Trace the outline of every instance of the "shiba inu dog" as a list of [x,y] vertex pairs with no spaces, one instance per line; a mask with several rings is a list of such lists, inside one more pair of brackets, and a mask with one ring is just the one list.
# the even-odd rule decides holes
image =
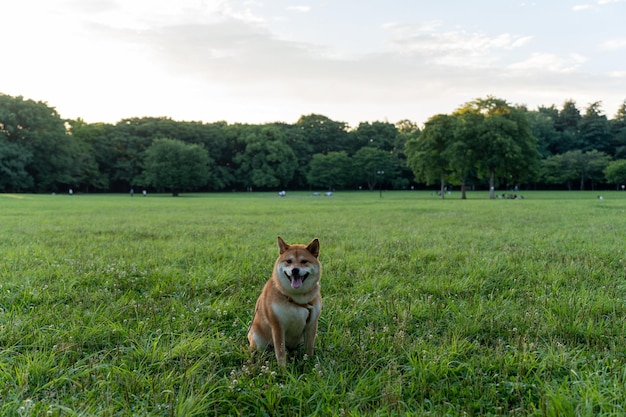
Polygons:
[[312,355],[322,304],[319,282],[321,275],[321,265],[318,259],[320,247],[319,241],[316,237],[308,245],[296,244],[288,244],[278,235],[279,255],[275,263],[271,277],[266,283],[256,303],[254,317],[248,333],[248,338],[251,350],[263,350],[273,345],[278,365],[286,365],[286,348],[292,349],[303,343],[308,355]]

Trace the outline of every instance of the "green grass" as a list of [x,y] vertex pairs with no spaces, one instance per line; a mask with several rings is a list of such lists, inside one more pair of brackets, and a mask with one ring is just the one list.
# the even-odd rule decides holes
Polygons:
[[[626,193],[606,191],[602,202],[591,192],[524,192],[525,200],[488,200],[485,192],[470,193],[467,202],[452,198],[442,200],[423,192],[362,192],[315,198],[306,193],[288,193],[287,199],[264,193],[133,197],[117,195],[0,195],[0,416],[115,416],[128,415],[199,416],[524,415],[569,416],[624,415],[626,411]],[[255,302],[277,254],[276,236],[280,234],[290,243],[305,243],[317,235],[321,242],[323,312],[314,357],[302,358],[302,351],[289,355],[287,369],[279,369],[271,352],[250,358],[246,337]]]

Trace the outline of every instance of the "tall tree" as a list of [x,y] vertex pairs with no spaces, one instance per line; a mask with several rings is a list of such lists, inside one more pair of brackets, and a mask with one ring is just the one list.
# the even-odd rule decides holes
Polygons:
[[[479,173],[489,178],[490,199],[495,199],[495,185],[496,177],[504,180],[509,186],[533,178],[538,171],[539,154],[537,150],[537,140],[532,134],[524,109],[515,108],[507,104],[504,100],[488,96],[486,99],[478,99],[460,108],[456,113],[474,113],[477,121],[476,140],[475,150],[478,163]],[[483,121],[478,121],[481,115]]]
[[394,188],[399,189],[406,189],[410,183],[414,181],[414,174],[407,164],[406,145],[409,140],[416,139],[421,133],[420,127],[414,122],[407,119],[404,119],[397,122],[396,125],[398,132],[394,146],[393,153],[396,158],[398,158],[400,166],[400,172],[397,178],[393,180]]
[[293,151],[287,144],[287,139],[283,131],[272,125],[265,125],[256,127],[252,126],[248,129],[243,139],[245,143],[245,150],[234,157],[234,162],[238,164],[237,176],[244,186],[249,187],[266,188],[286,187],[292,179],[297,165],[297,158]]
[[317,153],[321,153],[325,154],[332,151],[340,151],[344,150],[348,152],[354,151],[359,148],[353,149],[349,142],[348,125],[343,122],[334,121],[325,116],[313,114],[303,116],[297,121],[295,125],[301,132],[306,141],[313,145],[313,154]]
[[467,199],[466,189],[468,176],[476,174],[476,170],[479,163],[477,150],[479,147],[479,133],[480,126],[483,120],[483,115],[472,111],[458,111],[452,115],[454,122],[450,129],[453,129],[452,138],[446,151],[447,156],[450,160],[450,164],[453,175],[451,175],[450,182],[461,186],[461,199]]
[[344,150],[337,152],[330,152],[326,154],[317,154],[313,155],[307,177],[309,184],[314,187],[321,187],[332,191],[336,188],[345,188],[350,184],[352,179],[353,165],[352,160]]
[[581,150],[586,151],[596,150],[611,155],[615,155],[615,146],[611,132],[611,127],[607,118],[601,111],[601,102],[594,102],[588,106],[579,124],[580,134],[582,145]]
[[576,105],[575,101],[571,100],[566,100],[555,121],[555,129],[559,132],[561,137],[557,152],[562,153],[572,150],[581,149],[581,142],[579,125],[582,117]]
[[615,158],[626,159],[626,99],[620,106],[617,111],[614,117],[610,120],[611,132],[616,147],[615,152]]
[[357,151],[353,157],[354,171],[359,182],[364,181],[370,190],[374,190],[377,186],[380,188],[387,182],[396,177],[399,171],[399,162],[391,153],[372,147],[366,146]]
[[371,123],[367,122],[360,123],[355,131],[351,133],[354,138],[353,142],[359,145],[358,149],[364,146],[374,147],[381,150],[393,153],[398,135],[397,127],[391,123],[376,121]]
[[113,125],[101,123],[88,124],[82,119],[69,121],[70,127],[70,132],[76,147],[75,153],[76,159],[74,170],[76,174],[79,189],[86,191],[93,189],[104,191],[108,191],[110,186],[111,164],[114,152],[110,140],[110,135],[114,128]]
[[559,116],[559,111],[556,107],[555,105],[552,105],[548,107],[544,106],[539,106],[537,110],[538,113],[540,113],[551,120],[554,123],[558,120]]
[[576,105],[575,101],[570,99],[565,101],[563,105],[561,110],[559,111],[557,120],[555,120],[555,128],[559,131],[565,131],[567,130],[578,131],[580,122],[582,118],[579,110]]
[[604,172],[606,180],[610,183],[615,184],[618,190],[621,189],[623,192],[626,185],[626,159],[621,159],[610,162],[605,169]]
[[537,111],[528,111],[526,114],[530,124],[532,134],[538,139],[537,147],[540,153],[544,158],[570,150],[567,146],[563,148],[562,135],[555,129],[555,118],[558,117],[558,111],[553,107],[549,108],[541,108]]
[[584,191],[586,182],[590,180],[592,189],[595,187],[595,182],[603,181],[604,177],[603,173],[610,161],[610,157],[606,154],[595,150],[584,152],[580,150],[576,150],[567,152],[561,156],[562,160],[562,164],[561,168],[562,172],[568,175],[563,177],[568,181],[578,177],[580,184],[579,189]]
[[112,174],[110,180],[111,187],[115,191],[127,191],[136,183],[136,179],[142,174],[143,170],[142,162],[144,153],[153,143],[153,138],[141,137],[130,134],[119,122],[115,128],[112,135],[109,139],[111,141],[114,151],[114,155],[112,159]]
[[226,132],[229,127],[227,123],[222,121],[208,124],[200,122],[175,122],[176,130],[176,138],[190,144],[201,144],[207,150],[212,161],[211,175],[208,182],[207,187],[212,190],[220,190],[235,183],[234,176],[232,170],[232,158],[230,146],[226,136]]
[[405,151],[407,142],[412,139],[416,139],[421,133],[419,126],[415,122],[405,119],[396,123],[396,127],[398,132],[394,146],[394,150],[393,151],[401,160],[406,161],[406,156]]
[[[593,189],[594,191],[596,184],[605,182],[604,171],[611,161],[611,157],[607,154],[594,149],[583,154],[584,158],[584,168],[586,176],[590,183],[592,191]],[[581,189],[585,188],[583,181],[581,178]]]
[[541,161],[541,181],[547,184],[551,184],[558,185],[565,184],[570,191],[573,187],[572,183],[580,177],[572,159],[566,157],[562,154],[556,154],[558,155],[553,155]]
[[0,192],[19,192],[31,189],[33,185],[33,179],[26,169],[32,158],[32,155],[29,150],[17,143],[10,142],[5,138],[0,135]]
[[30,182],[34,191],[55,191],[64,186],[71,185],[74,181],[71,171],[73,163],[71,151],[71,139],[66,130],[65,124],[54,108],[50,107],[45,103],[26,100],[21,96],[16,97],[0,94],[0,135],[6,143],[13,143],[11,152],[18,152],[24,155],[21,160],[24,164],[23,168],[32,179],[32,183],[19,173],[21,187]]
[[286,185],[291,189],[301,189],[306,188],[309,184],[307,181],[308,174],[313,156],[314,148],[313,144],[308,142],[303,134],[302,130],[293,125],[281,123],[272,124],[283,133],[280,134],[285,138],[287,146],[292,150],[296,157],[295,168],[292,180]]
[[194,190],[207,184],[210,173],[210,159],[207,151],[202,145],[190,145],[178,140],[165,138],[155,140],[146,151],[143,165],[145,170],[138,181],[154,187],[169,190],[173,196],[178,196],[181,191]]
[[[372,123],[364,122],[360,123],[356,130],[350,133],[353,138],[352,142],[360,144],[361,148],[354,154],[355,158],[359,153],[363,156],[363,148],[370,148],[382,151],[390,166],[386,171],[384,175],[378,175],[378,178],[371,178],[366,182],[371,185],[372,181],[379,183],[383,181],[394,187],[402,188],[407,186],[411,178],[410,172],[403,171],[407,174],[407,178],[402,177],[403,172],[402,167],[406,166],[404,150],[404,141],[395,124],[377,121]],[[362,174],[358,176],[361,180],[365,178]],[[401,142],[403,148],[397,148]],[[379,171],[385,171],[379,167]]]
[[453,136],[456,131],[456,121],[451,115],[439,114],[432,117],[426,122],[423,130],[417,138],[409,140],[406,144],[407,164],[413,172],[417,181],[424,182],[429,185],[439,181],[441,198],[444,198],[445,192],[446,177],[452,170],[449,154],[449,147],[453,140]]

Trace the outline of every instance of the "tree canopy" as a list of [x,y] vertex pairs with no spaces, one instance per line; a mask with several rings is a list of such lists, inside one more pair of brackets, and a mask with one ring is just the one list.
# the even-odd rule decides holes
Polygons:
[[537,149],[537,139],[533,135],[524,110],[510,105],[504,100],[488,96],[486,99],[478,99],[465,105],[457,110],[457,114],[470,114],[474,117],[473,126],[472,149],[474,153],[479,178],[488,178],[490,194],[490,198],[495,198],[496,175],[508,187],[532,180],[536,173],[540,155]]
[[417,180],[423,180],[430,184],[437,179],[440,184],[440,192],[443,199],[446,176],[455,176],[461,183],[464,191],[466,178],[470,173],[474,173],[478,179],[487,179],[491,198],[495,198],[496,177],[507,186],[520,184],[534,178],[540,156],[537,146],[537,139],[533,134],[524,110],[508,105],[505,100],[489,97],[467,103],[450,115],[437,115],[428,120],[421,135],[407,143],[407,163],[415,172]]
[[443,198],[445,190],[460,185],[465,199],[465,188],[510,189],[517,187],[582,189],[620,186],[620,161],[626,160],[626,100],[612,119],[602,112],[602,102],[594,102],[581,111],[573,100],[566,100],[560,108],[552,105],[530,110],[493,97],[479,98],[464,104],[450,114],[433,115],[422,127],[407,119],[393,124],[386,121],[365,121],[352,128],[346,123],[318,114],[303,115],[296,123],[232,124],[222,121],[211,123],[172,120],[166,117],[128,118],[115,123],[88,123],[81,119],[65,121],[48,103],[0,94],[0,192],[66,192],[70,188],[78,192],[128,192],[132,186],[176,193],[186,191],[317,189],[403,189],[436,186]]
[[7,172],[7,177],[3,182],[9,191],[31,191],[56,190],[69,181],[71,177],[73,143],[67,135],[64,122],[55,110],[44,103],[0,94],[0,144],[3,150],[0,154],[1,170]]
[[145,153],[143,174],[135,181],[146,185],[169,190],[175,197],[183,190],[192,190],[203,186],[208,180],[210,173],[210,159],[207,150],[202,146],[195,144],[187,144],[181,141],[167,138],[160,138],[155,140]]
[[407,165],[414,171],[416,181],[422,181],[429,185],[439,181],[440,188],[440,194],[443,199],[446,180],[446,176],[452,171],[452,159],[450,155],[452,151],[452,145],[455,140],[455,136],[459,134],[459,129],[457,125],[458,120],[454,117],[449,115],[440,114],[432,117],[426,122],[423,130],[420,136],[408,141],[406,145]]
[[609,163],[604,170],[604,173],[607,179],[607,181],[616,185],[617,189],[625,190],[623,188],[626,184],[626,159],[616,160]]

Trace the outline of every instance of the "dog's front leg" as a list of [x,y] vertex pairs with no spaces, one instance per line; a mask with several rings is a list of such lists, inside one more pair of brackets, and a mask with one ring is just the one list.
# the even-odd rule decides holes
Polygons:
[[321,308],[313,306],[312,305],[309,309],[310,318],[304,329],[303,335],[304,337],[304,345],[306,350],[306,354],[310,356],[312,355],[314,350],[314,346],[320,313]]
[[279,366],[286,366],[286,352],[285,337],[284,330],[279,326],[273,326],[272,329],[272,335],[274,348],[277,362]]
[[306,351],[307,356],[313,356],[315,338],[317,329],[317,321],[311,323],[305,328],[304,335],[304,344]]

